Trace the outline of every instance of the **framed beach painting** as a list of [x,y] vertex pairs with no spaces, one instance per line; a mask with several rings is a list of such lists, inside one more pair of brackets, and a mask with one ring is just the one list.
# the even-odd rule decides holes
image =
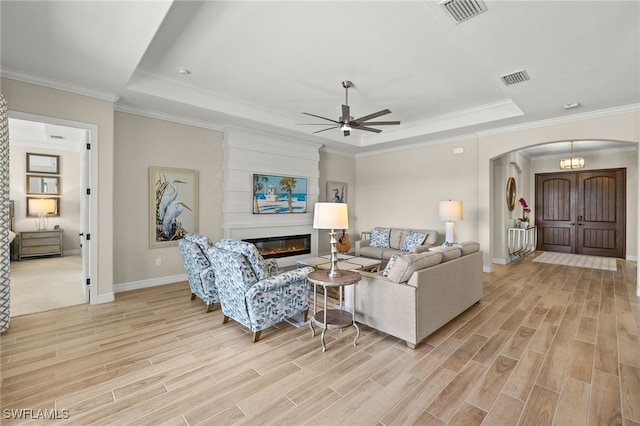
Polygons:
[[260,214],[299,213],[307,213],[307,178],[280,176],[257,174],[253,174],[253,214]]
[[349,186],[345,182],[327,181],[327,188],[326,201],[328,202],[347,203],[347,188]]
[[198,232],[198,170],[159,167],[151,166],[149,170],[149,200],[150,248],[160,248],[178,245],[177,241],[183,238],[188,232]]

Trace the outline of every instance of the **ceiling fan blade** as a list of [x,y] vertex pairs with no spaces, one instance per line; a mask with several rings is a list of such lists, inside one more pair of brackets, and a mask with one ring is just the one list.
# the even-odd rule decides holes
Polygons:
[[391,113],[390,109],[385,109],[369,115],[361,117],[355,120],[353,120],[353,123],[358,124],[362,124],[362,123],[371,119],[375,118]]
[[398,125],[402,122],[398,121],[383,121],[379,122],[364,122],[359,124],[364,125],[368,125],[366,126],[373,125]]
[[327,128],[317,131],[313,132],[312,133],[314,134],[334,129],[339,128],[339,126],[335,126]]
[[341,123],[335,120],[324,117],[309,113],[303,112],[301,113],[307,115],[322,119],[330,121],[337,124],[339,124]]
[[344,130],[343,132],[345,137],[350,135],[350,131],[348,130]]
[[320,125],[322,126],[326,126],[329,124],[327,123],[294,123],[294,125],[312,125],[316,126]]
[[361,130],[377,133],[383,132],[381,131],[383,130],[366,127],[360,125],[356,125],[352,124],[351,127],[353,129]]
[[345,121],[349,121],[350,119],[350,107],[347,105],[342,104],[342,120]]

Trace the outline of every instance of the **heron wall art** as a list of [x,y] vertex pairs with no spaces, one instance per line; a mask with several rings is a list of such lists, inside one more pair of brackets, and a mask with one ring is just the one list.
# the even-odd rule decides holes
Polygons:
[[194,170],[157,167],[149,167],[150,191],[150,247],[154,248],[174,245],[189,232],[197,232],[197,214],[198,210],[197,189],[198,172]]

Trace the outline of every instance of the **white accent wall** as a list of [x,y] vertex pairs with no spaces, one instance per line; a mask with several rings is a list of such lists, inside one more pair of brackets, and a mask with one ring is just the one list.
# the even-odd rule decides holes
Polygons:
[[[233,239],[260,238],[286,235],[311,234],[312,255],[318,255],[318,232],[312,227],[314,204],[318,201],[319,191],[319,145],[267,134],[232,128],[225,131],[223,162],[223,237]],[[260,174],[301,178],[307,178],[307,213],[267,214],[253,214],[253,174]],[[280,266],[293,266],[299,258],[311,256],[308,254],[277,259]]]

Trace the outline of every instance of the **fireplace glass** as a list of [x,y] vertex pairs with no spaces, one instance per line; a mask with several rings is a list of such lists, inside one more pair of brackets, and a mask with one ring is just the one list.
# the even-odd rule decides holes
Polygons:
[[247,239],[242,240],[254,244],[263,258],[277,258],[307,254],[311,252],[311,234],[304,234],[300,235],[284,236]]

